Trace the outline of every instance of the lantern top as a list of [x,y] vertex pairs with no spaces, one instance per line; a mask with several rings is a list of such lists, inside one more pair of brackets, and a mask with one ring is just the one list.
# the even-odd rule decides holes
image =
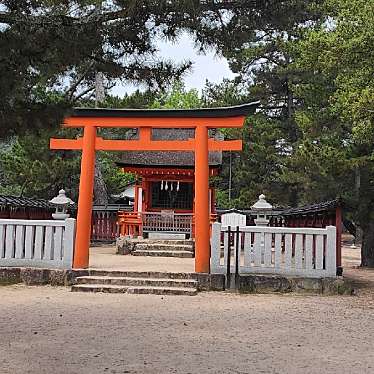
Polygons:
[[260,211],[268,210],[272,210],[273,208],[273,206],[265,200],[265,195],[263,194],[262,193],[259,197],[259,199],[255,204],[251,206],[252,209]]
[[55,197],[50,200],[50,204],[51,203],[55,205],[71,205],[75,204],[71,199],[66,196],[66,193],[64,189],[61,189],[59,192],[58,196]]

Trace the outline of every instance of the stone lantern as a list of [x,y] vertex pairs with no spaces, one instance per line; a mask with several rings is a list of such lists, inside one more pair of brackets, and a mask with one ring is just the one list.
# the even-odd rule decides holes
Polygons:
[[67,212],[68,207],[71,205],[75,204],[71,199],[66,196],[65,190],[61,189],[59,192],[58,196],[57,196],[50,200],[50,203],[56,206],[56,211],[52,215],[53,219],[60,220],[64,220],[70,217],[70,216]]
[[272,211],[273,207],[272,205],[268,203],[265,199],[265,195],[261,194],[258,201],[253,205],[251,207],[252,210],[256,211],[257,217],[254,221],[257,227],[258,226],[267,226],[269,222],[268,216],[270,211]]

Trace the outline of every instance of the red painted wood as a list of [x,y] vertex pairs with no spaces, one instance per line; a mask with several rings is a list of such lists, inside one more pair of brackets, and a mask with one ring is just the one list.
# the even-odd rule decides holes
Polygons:
[[93,241],[115,241],[117,234],[117,212],[113,211],[93,211],[92,216],[91,236]]

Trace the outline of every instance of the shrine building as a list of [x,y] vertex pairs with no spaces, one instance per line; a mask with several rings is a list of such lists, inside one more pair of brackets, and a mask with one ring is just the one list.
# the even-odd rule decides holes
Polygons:
[[[188,151],[181,152],[175,151],[151,151],[147,152],[125,151],[117,164],[125,172],[134,173],[136,177],[134,207],[133,212],[119,212],[119,222],[121,235],[127,235],[158,239],[182,239],[193,238],[195,233],[194,226],[194,214],[195,210],[194,197],[194,177],[195,161],[194,152]],[[187,140],[194,137],[194,129],[153,129],[153,140]],[[209,176],[218,176],[222,161],[222,151],[210,151],[209,156]],[[209,184],[209,214],[211,223],[216,219],[215,191],[214,187]],[[224,140],[220,131],[210,130],[210,136],[219,141]]]

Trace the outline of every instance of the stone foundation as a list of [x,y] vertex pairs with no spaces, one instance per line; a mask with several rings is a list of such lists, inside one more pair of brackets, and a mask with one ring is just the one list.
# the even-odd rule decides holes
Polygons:
[[0,268],[0,284],[10,284],[23,283],[27,285],[44,285],[49,284],[53,286],[70,286],[74,284],[77,276],[85,275],[88,274],[88,270],[68,270],[52,269],[30,268],[20,268],[8,267],[6,268]]
[[[244,293],[288,293],[292,292],[306,294],[338,295],[339,294],[351,295],[355,293],[355,289],[349,280],[341,277],[337,278],[325,278],[321,279],[309,278],[292,278],[273,275],[241,275],[239,278],[239,292]],[[45,269],[33,268],[21,268],[8,267],[4,268],[0,268],[0,285],[6,285],[19,283],[23,283],[27,285],[44,285],[49,284],[53,286],[71,286],[76,284],[77,277],[87,276],[91,273],[89,269],[73,270]],[[183,274],[190,277],[198,282],[198,291],[221,291],[225,290],[225,274],[185,273],[168,273],[170,278],[183,278]],[[118,276],[132,276],[127,272],[119,272],[113,272]],[[156,277],[153,273],[144,273],[143,276]],[[101,271],[95,271],[99,275]]]
[[[10,284],[23,283],[27,285],[44,285],[49,284],[53,286],[71,286],[76,284],[77,277],[87,276],[90,275],[90,270],[87,269],[71,270],[47,269],[33,268],[0,268],[0,284]],[[223,291],[225,288],[225,276],[218,274],[211,274],[185,273],[185,275],[197,280],[199,291]],[[130,272],[116,271],[112,272],[118,276],[131,276]],[[178,278],[182,277],[184,273],[167,273],[172,277]],[[151,272],[144,272],[143,276],[155,277],[155,274]],[[95,269],[94,274],[100,274],[100,271],[96,270]]]
[[21,279],[20,272],[21,274],[21,269],[19,268],[0,268],[0,285],[5,285],[14,284],[22,282]]
[[198,287],[199,291],[224,291],[225,289],[225,276],[222,274],[213,274],[197,273],[193,273],[193,278],[197,280],[198,284]]
[[241,275],[239,279],[239,292],[244,293],[288,293],[292,292],[306,294],[312,294],[335,295],[341,294],[350,295],[354,293],[354,289],[350,281],[341,277],[339,278],[327,278],[317,279],[319,278],[286,277],[275,275],[259,275],[249,274],[247,275]]

